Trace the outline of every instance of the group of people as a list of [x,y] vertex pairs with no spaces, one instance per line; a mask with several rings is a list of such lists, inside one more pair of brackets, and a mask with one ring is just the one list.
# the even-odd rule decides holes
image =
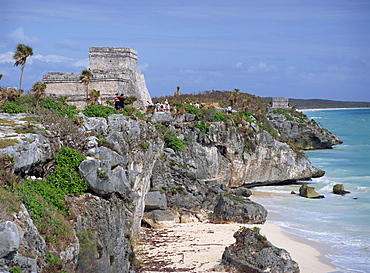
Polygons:
[[[194,103],[190,102],[188,104],[192,105],[198,108],[200,108],[200,104],[197,102],[192,102]],[[185,104],[187,103],[186,101]]]
[[116,110],[123,108],[124,108],[125,104],[125,98],[123,94],[116,93],[116,97],[114,99],[114,105]]
[[171,108],[170,110],[170,105],[167,99],[166,99],[164,103],[159,103],[161,102],[156,103],[156,111],[159,112],[170,112]]

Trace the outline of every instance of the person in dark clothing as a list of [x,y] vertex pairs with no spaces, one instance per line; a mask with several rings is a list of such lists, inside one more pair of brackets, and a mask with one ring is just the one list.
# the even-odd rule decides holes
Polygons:
[[120,94],[116,93],[116,97],[114,99],[114,105],[116,110],[118,110],[120,107],[120,102],[119,95]]
[[124,108],[125,104],[125,98],[123,94],[122,93],[119,97],[119,100],[120,108]]

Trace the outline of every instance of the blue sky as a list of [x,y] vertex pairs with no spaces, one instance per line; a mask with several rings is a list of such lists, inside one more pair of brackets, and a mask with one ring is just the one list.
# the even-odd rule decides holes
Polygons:
[[23,84],[24,89],[28,89],[50,71],[77,73],[88,67],[89,46],[112,46],[133,48],[139,52],[139,70],[144,74],[149,92],[154,97],[172,94],[179,85],[182,93],[195,93],[208,90],[232,90],[237,87],[241,91],[263,97],[270,96],[283,96],[293,98],[315,98],[341,100],[370,101],[370,0],[312,0],[308,1],[288,0],[273,1],[259,0],[233,0],[229,1],[209,0],[184,1],[156,0],[88,0],[58,0],[0,0],[0,74],[4,75],[0,85],[19,87],[20,67],[14,67],[13,53],[18,42],[34,47],[34,56],[29,58],[26,65]]

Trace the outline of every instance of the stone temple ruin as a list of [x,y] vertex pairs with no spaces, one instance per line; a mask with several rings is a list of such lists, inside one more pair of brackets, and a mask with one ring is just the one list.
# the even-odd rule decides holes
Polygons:
[[269,112],[275,111],[274,110],[279,108],[286,109],[286,110],[291,109],[291,107],[289,103],[289,99],[285,97],[272,97],[270,101],[270,108],[269,106],[266,110]]
[[43,81],[46,85],[46,95],[58,97],[66,96],[68,103],[76,105],[78,109],[82,109],[87,103],[86,99],[89,90],[95,90],[100,91],[101,98],[103,102],[107,101],[112,101],[116,93],[122,94],[126,96],[135,96],[137,99],[133,106],[144,110],[150,101],[151,103],[151,98],[147,89],[144,77],[137,69],[137,64],[138,56],[137,51],[129,48],[115,47],[90,47],[90,52],[89,57],[91,76],[90,82],[86,85],[80,81],[80,74],[71,74],[59,72],[50,72],[46,75],[43,75]]
[[280,108],[286,109],[291,108],[289,104],[289,102],[288,98],[284,97],[273,97],[272,99],[272,103],[271,108],[275,109]]

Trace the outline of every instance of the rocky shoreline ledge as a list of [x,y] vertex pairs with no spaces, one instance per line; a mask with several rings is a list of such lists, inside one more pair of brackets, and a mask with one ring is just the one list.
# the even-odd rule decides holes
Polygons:
[[[87,193],[79,195],[68,195],[65,199],[68,209],[66,228],[68,235],[55,235],[51,241],[35,224],[24,205],[9,207],[13,197],[7,195],[1,205],[7,213],[1,217],[4,227],[2,237],[10,238],[8,246],[3,246],[0,261],[0,269],[6,271],[13,267],[21,268],[23,272],[41,272],[51,266],[62,268],[70,272],[134,272],[136,255],[133,242],[139,237],[142,222],[159,229],[170,228],[179,223],[203,222],[209,219],[218,223],[263,224],[266,220],[267,212],[262,206],[249,200],[250,186],[285,183],[322,176],[324,172],[313,166],[300,150],[293,150],[289,144],[278,140],[268,132],[253,118],[232,123],[222,122],[199,123],[195,115],[188,113],[177,115],[157,112],[152,114],[145,120],[114,114],[104,118],[89,117],[79,114],[80,130],[72,135],[64,135],[58,130],[66,125],[60,122],[56,128],[48,124],[33,123],[23,114],[15,115],[1,114],[1,138],[12,144],[0,149],[0,154],[10,158],[9,165],[10,172],[30,179],[29,185],[35,185],[55,169],[55,157],[62,146],[77,145],[77,133],[87,135],[81,146],[85,158],[79,165],[78,170],[88,187]],[[302,123],[298,117],[287,118],[286,113],[269,115],[269,119],[282,139],[295,139],[295,146],[307,149],[330,147],[340,143],[339,139],[316,124],[309,121]],[[262,251],[273,247],[264,243],[263,235],[255,235],[263,241]],[[13,190],[23,186],[13,184]],[[285,260],[288,254],[284,253],[281,258]],[[58,260],[58,265],[49,263]],[[294,266],[293,272],[298,272]]]

